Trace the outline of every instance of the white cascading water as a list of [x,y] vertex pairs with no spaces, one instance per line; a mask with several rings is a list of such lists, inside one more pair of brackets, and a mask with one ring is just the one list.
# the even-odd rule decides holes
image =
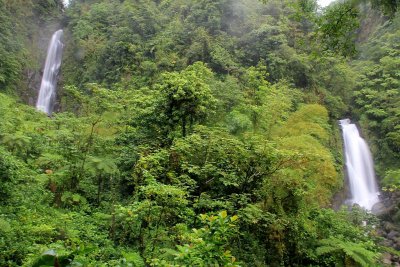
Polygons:
[[379,202],[379,193],[374,170],[373,160],[368,146],[364,139],[360,137],[360,135],[356,125],[351,123],[349,119],[345,119],[340,121],[343,133],[346,164],[352,198],[351,200],[352,204],[357,204],[370,211],[374,205]]
[[37,110],[43,111],[49,115],[52,113],[56,92],[57,82],[58,75],[61,64],[62,58],[62,53],[64,44],[62,42],[63,34],[63,30],[57,30],[53,35],[48,49],[45,66],[40,89],[38,98],[36,106]]

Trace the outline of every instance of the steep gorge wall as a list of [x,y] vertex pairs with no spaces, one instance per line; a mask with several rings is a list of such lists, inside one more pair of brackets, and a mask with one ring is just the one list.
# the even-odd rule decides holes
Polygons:
[[0,22],[7,22],[0,25],[0,33],[2,37],[0,41],[0,56],[4,62],[3,69],[0,65],[0,91],[18,96],[24,102],[30,104],[34,103],[36,99],[38,87],[40,86],[41,73],[46,55],[48,43],[53,32],[59,27],[63,12],[64,7],[61,0],[40,0],[34,1],[28,0],[22,1],[0,0]]

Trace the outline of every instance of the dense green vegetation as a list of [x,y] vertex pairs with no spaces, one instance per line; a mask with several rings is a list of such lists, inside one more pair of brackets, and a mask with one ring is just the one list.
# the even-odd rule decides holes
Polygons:
[[[400,37],[399,24],[400,26],[400,17],[395,17],[390,24],[384,25],[379,29],[373,39],[362,47],[360,58],[354,64],[359,71],[359,75],[358,82],[355,93],[355,106],[363,124],[370,132],[370,137],[376,146],[376,154],[380,163],[380,171],[382,176],[384,176],[384,172],[388,167],[394,170],[399,168],[398,159],[400,155],[399,130],[398,123],[399,116],[398,103],[400,99],[398,88],[400,83],[398,70],[400,66],[399,55],[399,45],[398,41]],[[394,179],[393,174],[389,177],[384,179],[385,185],[398,185],[398,181]]]
[[[396,14],[397,1],[350,1],[319,11],[315,1],[197,0],[162,1],[74,0],[61,16],[62,4],[55,0],[29,1],[0,1],[0,266],[379,266],[383,249],[374,228],[377,218],[356,207],[351,210],[332,211],[332,198],[343,186],[341,143],[337,120],[351,114],[358,118],[374,146],[385,187],[400,185],[398,158],[400,154],[399,109],[399,18]],[[28,45],[39,29],[55,22],[58,17],[65,30],[66,42],[58,102],[61,111],[49,118],[17,100],[14,91],[23,94],[27,77],[24,73],[45,54]],[[356,42],[365,19],[373,7],[383,11],[385,23],[362,44]]]

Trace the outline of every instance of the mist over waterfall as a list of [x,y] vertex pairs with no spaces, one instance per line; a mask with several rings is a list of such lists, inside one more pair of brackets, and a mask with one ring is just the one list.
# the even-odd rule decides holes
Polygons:
[[367,144],[363,138],[361,138],[358,130],[355,124],[352,124],[348,118],[340,121],[343,133],[345,155],[346,161],[346,166],[349,179],[350,189],[352,197],[351,200],[352,204],[357,204],[366,209],[371,210],[374,205],[379,202],[379,193],[374,170],[374,166],[370,150]]
[[48,49],[44,71],[41,84],[38,98],[36,106],[37,110],[42,111],[50,115],[53,111],[53,107],[56,94],[58,75],[60,69],[62,58],[62,53],[64,44],[62,42],[63,34],[63,30],[57,30],[53,35]]

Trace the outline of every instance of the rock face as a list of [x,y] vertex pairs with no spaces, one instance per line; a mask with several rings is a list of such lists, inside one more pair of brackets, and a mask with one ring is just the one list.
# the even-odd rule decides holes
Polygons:
[[24,68],[21,79],[21,82],[18,86],[17,93],[24,102],[32,106],[35,106],[41,82],[48,44],[53,32],[60,27],[59,22],[51,24],[48,24],[42,27],[41,25],[37,25],[37,32],[30,34],[27,43],[27,55],[29,63]]
[[399,206],[400,200],[400,192],[384,192],[381,197],[382,199],[380,204],[374,206],[372,211],[381,219],[386,222],[397,223],[395,222],[400,223],[400,210]]
[[384,204],[381,202],[376,203],[373,207],[372,206],[371,212],[376,215],[379,216],[381,214],[385,213],[386,208]]
[[399,232],[395,231],[396,230],[392,230],[387,234],[387,238],[394,241],[398,241],[395,239],[399,236]]
[[391,265],[392,263],[392,255],[388,253],[384,253],[382,256],[382,260],[383,258],[382,263],[383,263],[387,265]]
[[[400,210],[399,206],[400,200],[400,192],[383,192],[381,195],[381,202],[373,206],[372,212],[381,219],[381,223],[377,232],[380,236],[384,238],[381,243],[382,246],[391,247],[396,250],[400,252]],[[387,265],[396,266],[400,266],[400,258],[396,255],[395,255],[386,252],[383,256],[383,263]]]
[[36,103],[37,88],[40,88],[41,78],[41,74],[39,70],[27,69],[26,69],[24,73],[26,84],[26,88],[27,89],[22,92],[22,96],[23,98],[29,105],[34,106]]

